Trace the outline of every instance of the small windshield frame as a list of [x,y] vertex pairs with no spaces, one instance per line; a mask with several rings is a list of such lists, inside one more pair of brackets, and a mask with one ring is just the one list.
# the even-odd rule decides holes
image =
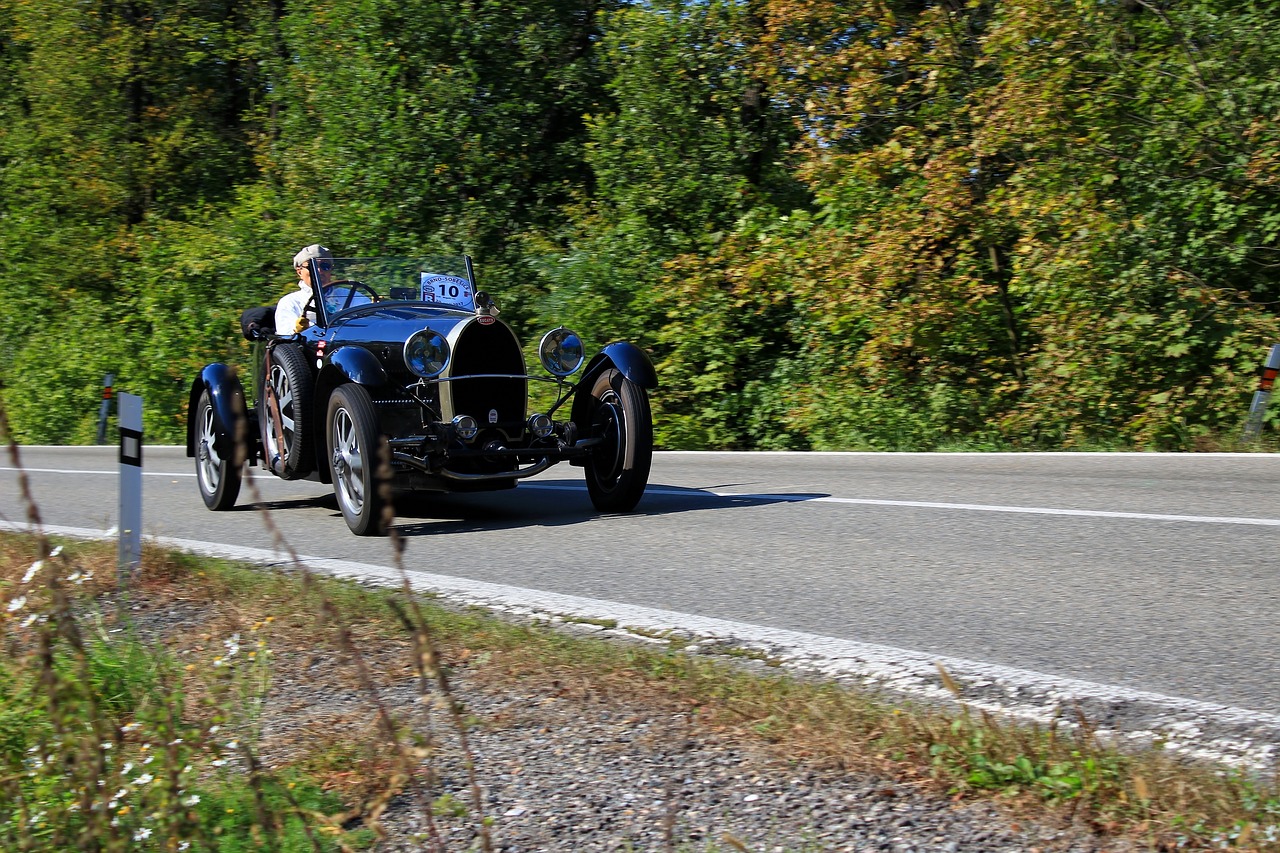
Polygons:
[[[318,293],[317,315],[319,324],[324,326],[336,317],[364,305],[387,302],[436,306],[471,312],[475,310],[475,286],[470,256],[464,255],[452,256],[349,258],[336,258],[319,261],[320,267],[311,271],[323,284]],[[323,267],[325,263],[332,265],[327,271]]]

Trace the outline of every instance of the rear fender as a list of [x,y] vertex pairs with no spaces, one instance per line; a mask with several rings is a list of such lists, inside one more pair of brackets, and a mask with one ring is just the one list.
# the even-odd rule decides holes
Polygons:
[[206,366],[192,384],[189,395],[187,426],[187,457],[195,456],[195,416],[201,393],[207,390],[213,407],[216,433],[214,447],[219,456],[230,459],[234,450],[237,423],[244,423],[244,435],[249,448],[247,455],[250,461],[255,458],[256,439],[247,416],[243,388],[234,368],[222,363],[213,363]]
[[591,360],[578,383],[578,390],[575,394],[570,417],[574,423],[581,425],[586,417],[590,389],[599,373],[610,368],[616,369],[626,378],[642,388],[649,389],[658,387],[656,371],[649,357],[642,349],[628,342],[618,341],[609,344]]

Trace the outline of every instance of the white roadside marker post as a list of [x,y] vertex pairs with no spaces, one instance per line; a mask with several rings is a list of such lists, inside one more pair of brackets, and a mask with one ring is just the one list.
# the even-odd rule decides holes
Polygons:
[[1242,437],[1245,442],[1252,442],[1257,440],[1261,431],[1265,414],[1274,383],[1280,371],[1280,343],[1272,346],[1262,372],[1257,389],[1254,395]]
[[142,397],[121,392],[117,398],[119,430],[119,462],[118,567],[121,589],[125,588],[128,577],[139,567],[141,559],[142,498]]

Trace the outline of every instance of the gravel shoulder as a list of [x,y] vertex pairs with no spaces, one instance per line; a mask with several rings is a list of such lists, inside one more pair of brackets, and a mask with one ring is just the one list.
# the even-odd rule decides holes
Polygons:
[[[495,851],[934,851],[1121,851],[1135,848],[1098,838],[1084,826],[1020,822],[988,802],[953,800],[930,782],[837,769],[802,757],[784,755],[739,728],[710,723],[658,691],[513,671],[487,653],[473,656],[466,649],[448,648],[452,693],[465,709],[469,744]],[[426,849],[479,850],[477,815],[470,806],[467,760],[440,694],[434,688],[423,694],[413,673],[409,643],[355,629],[363,665],[377,677],[379,703],[418,737],[413,781],[383,803],[377,795],[393,772],[391,752],[378,732],[376,709],[349,656],[319,647],[313,633],[291,634],[286,617],[272,635],[273,673],[265,707],[259,753],[268,767],[303,761],[314,752],[346,752],[351,759],[339,767],[331,760],[322,775],[329,786],[365,805],[347,826],[372,820],[385,835],[374,849],[388,853]],[[138,589],[131,593],[132,619],[145,633],[181,654],[209,646],[258,617],[215,602],[185,599],[171,588]],[[423,803],[436,804],[428,820]]]

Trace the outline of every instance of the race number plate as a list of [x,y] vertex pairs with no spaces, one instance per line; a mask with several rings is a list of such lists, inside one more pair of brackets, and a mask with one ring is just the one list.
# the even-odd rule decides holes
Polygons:
[[423,272],[421,276],[421,297],[423,301],[443,303],[467,310],[475,310],[474,296],[470,283],[465,279],[457,277]]

